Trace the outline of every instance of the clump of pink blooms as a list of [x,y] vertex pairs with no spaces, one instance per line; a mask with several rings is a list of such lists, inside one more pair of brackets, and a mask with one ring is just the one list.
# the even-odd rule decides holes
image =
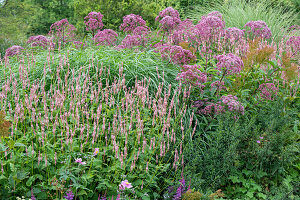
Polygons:
[[176,78],[176,80],[180,80],[183,81],[184,84],[190,84],[194,86],[202,88],[204,87],[203,83],[207,82],[207,77],[206,73],[201,72],[199,69],[200,66],[196,65],[183,65],[181,69],[181,73],[178,74]]
[[278,96],[277,95],[278,88],[273,84],[275,83],[262,83],[264,84],[260,84],[259,87],[261,98],[268,100],[274,100],[274,97]]
[[150,34],[151,31],[150,31],[149,27],[145,26],[139,26],[135,28],[132,32],[133,35],[136,35],[145,36],[149,34]]
[[73,25],[69,23],[67,19],[63,19],[59,21],[58,21],[51,25],[50,30],[48,34],[53,37],[57,41],[55,42],[61,43],[64,45],[65,43],[73,41],[75,37],[75,33],[76,29]]
[[249,34],[252,34],[254,38],[255,37],[258,37],[266,39],[268,39],[272,37],[272,34],[270,29],[264,21],[248,21],[250,22],[246,23],[244,27],[250,28],[250,30],[246,32]]
[[102,20],[103,16],[100,12],[91,12],[83,19],[85,20],[84,22],[86,26],[86,30],[89,31],[91,31],[93,34],[94,37],[94,33],[102,29],[103,28],[103,24]]
[[244,37],[245,33],[243,32],[245,31],[235,27],[229,27],[231,28],[227,28],[226,31],[226,36],[229,38],[235,38],[233,39],[238,40]]
[[293,56],[294,55],[300,54],[300,36],[292,36],[287,40],[286,44],[291,50],[293,52]]
[[170,16],[165,16],[164,18],[159,21],[160,25],[160,29],[165,32],[168,33],[169,33],[173,30],[180,24],[181,20],[179,18],[175,18]]
[[228,110],[232,112],[238,112],[242,114],[244,114],[244,108],[240,103],[239,101],[238,103],[238,98],[236,96],[230,95],[224,95],[226,96],[222,96],[220,99],[223,105],[227,106]]
[[220,90],[226,89],[224,81],[217,80],[219,81],[215,81],[211,83],[210,87],[211,87],[210,91],[212,91],[215,87],[217,91],[222,91]]
[[229,54],[225,54],[216,56],[216,58],[218,61],[218,63],[216,65],[218,70],[223,71],[223,74],[226,75],[231,75],[240,73],[241,69],[244,65],[243,62],[240,57],[235,55],[231,53],[227,53]]
[[6,50],[6,52],[5,56],[9,57],[10,56],[14,56],[20,54],[24,48],[20,46],[15,45],[11,47]]
[[206,16],[202,16],[201,20],[198,23],[195,27],[194,32],[195,36],[201,40],[205,40],[206,42],[209,38],[210,39],[217,34],[223,33],[225,25],[225,23],[222,18],[222,16],[219,12],[215,11],[215,12],[210,13]]
[[171,7],[168,7],[159,13],[159,14],[155,19],[155,21],[159,21],[162,32],[163,31],[167,33],[170,33],[179,23],[180,25],[181,20],[180,19],[179,12]]
[[[209,102],[207,102],[207,104],[204,108],[199,110],[199,113],[206,115],[217,115],[225,111],[224,106],[222,106],[220,102],[215,103]],[[196,105],[195,103],[195,107],[198,107],[197,103]]]
[[145,20],[143,20],[141,16],[133,14],[130,14],[123,17],[123,23],[119,26],[120,30],[122,30],[127,33],[131,33],[136,27],[141,26],[146,26],[146,24]]
[[27,43],[28,44],[32,45],[31,46],[31,47],[35,47],[39,46],[45,48],[47,47],[49,42],[48,41],[47,37],[46,37],[42,35],[38,35],[36,36],[32,36],[28,38]]
[[118,48],[124,49],[125,48],[132,48],[136,46],[141,46],[143,45],[143,41],[141,36],[139,35],[128,35],[122,40],[121,45],[118,45]]
[[166,16],[169,16],[175,18],[180,18],[179,12],[171,7],[167,7],[167,8],[159,12],[159,14],[155,19],[155,21],[159,21],[160,20]]
[[117,39],[118,35],[116,32],[111,29],[104,29],[103,31],[99,31],[94,37],[95,44],[98,46],[101,45],[107,45],[111,46],[114,45]]
[[188,19],[185,20],[180,22],[174,30],[172,34],[171,34],[169,38],[171,41],[173,43],[177,45],[181,42],[187,41],[189,40],[192,33],[192,30],[194,27],[192,20]]
[[169,61],[175,64],[179,64],[182,65],[191,63],[192,61],[196,60],[196,56],[189,50],[184,49],[180,46],[174,45],[170,45],[166,44],[159,47],[158,46],[157,51],[161,53],[161,57],[164,59],[169,60],[171,60]]
[[121,182],[119,186],[119,190],[123,191],[123,190],[132,188],[133,187],[131,183],[128,182],[128,180],[125,180]]

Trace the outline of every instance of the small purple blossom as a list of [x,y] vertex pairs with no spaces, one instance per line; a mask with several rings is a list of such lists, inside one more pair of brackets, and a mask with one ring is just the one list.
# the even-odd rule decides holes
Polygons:
[[95,148],[94,152],[94,156],[96,156],[99,152],[99,148]]
[[260,143],[262,142],[258,140],[255,142]]
[[173,200],[180,200],[182,196],[182,195],[184,192],[186,186],[185,185],[185,181],[184,177],[179,181],[180,183],[180,184],[178,188],[177,189],[176,193],[173,198]]
[[254,38],[255,37],[259,37],[267,39],[271,38],[272,34],[270,29],[264,21],[250,21],[246,23],[244,27],[247,27],[251,29],[248,32],[248,34],[252,34]]
[[82,159],[81,158],[77,158],[76,160],[75,158],[75,163],[80,163],[78,164],[85,165],[86,163],[87,162],[82,162]]
[[66,199],[69,200],[73,200],[74,196],[73,192],[71,190],[65,194],[67,195],[63,197]]
[[131,183],[128,182],[128,180],[124,180],[124,182],[123,180],[119,186],[120,191],[121,190],[125,190],[127,187],[129,189],[133,187]]

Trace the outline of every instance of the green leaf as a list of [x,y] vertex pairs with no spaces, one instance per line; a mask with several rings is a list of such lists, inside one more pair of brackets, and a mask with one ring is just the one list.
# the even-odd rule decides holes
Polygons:
[[79,196],[83,195],[87,195],[86,191],[85,190],[81,190],[76,194]]

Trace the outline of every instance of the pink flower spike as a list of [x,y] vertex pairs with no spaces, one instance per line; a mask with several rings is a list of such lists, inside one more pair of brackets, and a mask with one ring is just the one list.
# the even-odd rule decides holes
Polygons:
[[260,137],[258,138],[263,139],[265,137]]
[[81,158],[77,158],[75,161],[75,163],[81,163],[82,161],[82,159]]

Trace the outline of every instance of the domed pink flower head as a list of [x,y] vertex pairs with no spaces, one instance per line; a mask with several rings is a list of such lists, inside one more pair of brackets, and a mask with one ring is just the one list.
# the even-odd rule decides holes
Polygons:
[[129,189],[133,187],[131,183],[128,182],[128,180],[124,180],[124,182],[123,180],[119,186],[120,191],[121,190],[125,190],[127,187]]

